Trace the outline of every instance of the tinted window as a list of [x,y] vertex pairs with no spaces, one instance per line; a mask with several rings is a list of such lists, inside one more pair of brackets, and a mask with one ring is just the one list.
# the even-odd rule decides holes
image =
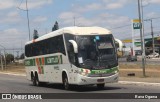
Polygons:
[[58,36],[57,36],[47,39],[37,42],[30,44],[25,46],[25,55],[28,57],[36,56],[41,55],[56,53],[61,53],[65,55],[66,54],[65,51],[63,37],[64,36],[60,35]]

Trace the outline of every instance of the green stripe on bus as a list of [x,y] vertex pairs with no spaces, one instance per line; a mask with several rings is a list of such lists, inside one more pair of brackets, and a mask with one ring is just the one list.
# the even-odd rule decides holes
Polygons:
[[52,56],[50,57],[46,57],[45,60],[45,65],[51,65],[58,64],[62,64],[62,57],[60,57],[60,60],[58,56]]
[[115,71],[118,71],[118,67],[116,67],[109,69],[97,70],[91,70],[91,74],[100,74],[111,73]]
[[35,59],[26,59],[25,62],[25,66],[35,66]]
[[38,59],[39,61],[40,67],[42,64],[42,59],[40,58]]
[[[63,63],[62,56],[63,55],[58,55],[60,56],[54,56],[46,57],[44,58],[44,62],[42,62],[42,58],[38,58],[40,66],[44,64],[44,65],[48,65],[61,64]],[[26,59],[25,62],[25,66],[35,66],[36,64],[35,63],[35,59]]]
[[44,67],[43,66],[39,67],[41,68],[41,74],[44,74]]

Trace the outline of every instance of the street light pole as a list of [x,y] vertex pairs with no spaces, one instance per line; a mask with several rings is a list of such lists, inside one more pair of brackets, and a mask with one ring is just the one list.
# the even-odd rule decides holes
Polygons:
[[144,44],[144,39],[143,41],[144,37],[143,39],[142,26],[141,13],[141,12],[140,8],[141,10],[140,5],[140,0],[138,0],[138,11],[140,24],[140,31],[141,43],[142,57],[142,63],[143,73],[143,77],[147,76],[145,74],[145,60],[144,59],[145,55]]

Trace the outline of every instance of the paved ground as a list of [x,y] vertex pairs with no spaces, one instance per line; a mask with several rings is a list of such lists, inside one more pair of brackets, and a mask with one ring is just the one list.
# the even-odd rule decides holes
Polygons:
[[[102,94],[111,95],[112,99],[113,99],[117,98],[113,96],[118,93],[119,93],[120,96],[117,97],[121,98],[126,97],[128,94],[128,98],[129,97],[133,95],[132,99],[137,94],[138,94],[142,93],[146,95],[156,95],[159,97],[160,95],[158,94],[160,91],[160,90],[159,86],[146,84],[135,84],[117,83],[110,83],[106,84],[105,88],[102,90],[97,89],[96,86],[86,86],[80,87],[74,86],[71,90],[67,91],[63,89],[62,85],[49,84],[41,87],[33,86],[31,85],[29,81],[26,80],[25,76],[20,76],[10,75],[0,74],[0,86],[1,84],[0,91],[2,93],[31,93],[35,94],[50,93],[56,93],[57,96],[57,93],[63,93],[63,95],[72,95],[74,99],[74,95],[79,94],[83,93],[81,94],[89,95],[88,97],[94,98],[98,97],[98,95]],[[97,99],[93,99],[83,100],[81,99],[81,102],[83,101],[86,102],[108,102],[106,101],[113,102],[152,102],[159,102],[159,100],[153,99],[145,99],[142,101],[142,99],[131,100],[124,99],[126,100],[120,99],[113,100]],[[80,100],[76,100],[72,99],[69,100],[65,99],[58,99],[58,101],[56,100],[44,100],[47,102],[65,102],[63,101],[70,102],[80,101]],[[13,100],[11,101],[16,102],[31,101],[33,100]],[[34,102],[42,102],[39,100],[34,100]],[[92,96],[88,93],[90,93],[94,96]],[[4,100],[4,102],[9,102],[5,100]],[[1,99],[0,101],[3,102]],[[153,93],[155,94],[150,94]],[[93,94],[94,93],[96,94]],[[108,93],[110,94],[107,94]]]
[[141,82],[154,83],[160,83],[160,78],[151,78],[147,77],[145,78],[131,77],[120,77],[119,81],[123,81],[134,82]]
[[[0,85],[1,85],[0,89],[0,93],[67,93],[67,95],[69,95],[68,93],[96,93],[98,96],[98,93],[121,93],[122,97],[126,94],[122,94],[124,93],[159,93],[160,91],[160,77],[157,75],[155,74],[160,74],[158,68],[159,70],[159,66],[151,66],[148,68],[147,69],[147,76],[149,77],[142,77],[142,70],[143,69],[139,68],[139,65],[131,64],[127,65],[123,64],[120,64],[120,79],[119,83],[112,83],[106,84],[105,89],[103,90],[96,90],[98,89],[94,86],[88,87],[73,88],[69,91],[64,91],[62,85],[56,85],[50,84],[46,86],[40,87],[31,86],[30,81],[27,81],[25,75],[25,70],[23,65],[17,65],[19,66],[13,65],[9,65],[6,70],[2,71],[0,71]],[[102,99],[90,99],[86,100],[82,99],[79,100],[75,99],[66,100],[66,99],[55,99],[53,100],[29,100],[31,102],[57,102],[83,102],[81,101],[88,102],[108,102],[106,101],[113,102],[134,102],[132,101],[141,102],[159,102],[159,100],[153,99],[155,100],[145,99],[135,99],[137,100],[129,99],[118,99],[114,100],[112,99],[108,100]],[[0,100],[2,102],[14,102],[14,100],[4,100]],[[135,76],[127,76],[128,73],[132,73],[130,72],[135,73]],[[28,100],[15,100],[17,102],[28,102]],[[6,74],[3,73],[8,73],[8,75]]]
[[[120,73],[120,79],[118,80],[123,81],[127,81],[142,82],[160,83],[160,69],[159,71],[160,66],[158,65],[146,65],[146,77],[143,77],[143,73],[142,70],[141,65],[133,63],[129,64],[131,63],[128,64],[128,63],[123,64],[125,63],[120,63],[119,65],[120,69],[119,67]],[[6,69],[4,71],[0,70],[0,73],[5,73],[18,75],[25,76],[25,69],[23,65],[18,65],[10,64],[12,65],[8,65]],[[133,76],[128,76],[128,74],[136,74]]]

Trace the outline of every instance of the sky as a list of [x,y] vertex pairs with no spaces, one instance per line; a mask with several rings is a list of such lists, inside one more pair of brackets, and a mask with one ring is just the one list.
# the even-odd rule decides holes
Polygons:
[[[138,11],[137,0],[27,0],[28,4],[28,11],[29,15],[30,27],[31,39],[32,37],[34,29],[38,30],[39,36],[41,36],[51,31],[52,28],[56,20],[58,23],[60,28],[71,26],[74,26],[74,20],[76,26],[99,26],[111,30],[115,38],[122,39],[120,40],[131,38],[132,35],[131,22],[132,19],[138,19]],[[0,45],[4,46],[6,49],[23,48],[25,43],[29,40],[29,35],[28,31],[26,5],[26,0],[0,0]],[[160,0],[142,0],[143,16],[144,19],[148,19],[153,18],[153,27],[155,36],[160,36]],[[151,21],[144,21],[144,31],[146,37],[150,35],[150,31]],[[135,35],[138,36],[140,35]]]

